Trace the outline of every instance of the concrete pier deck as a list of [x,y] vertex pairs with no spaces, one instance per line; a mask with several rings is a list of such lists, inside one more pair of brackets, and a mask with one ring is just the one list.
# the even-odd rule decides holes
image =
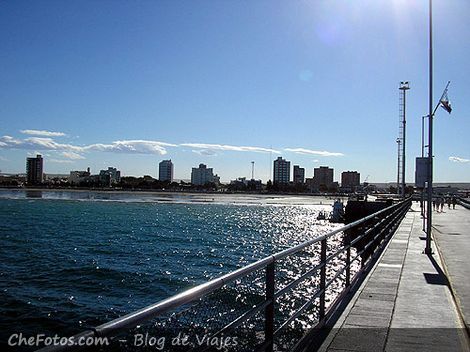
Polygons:
[[433,235],[436,246],[439,252],[458,308],[468,331],[470,331],[470,210],[458,206],[454,209],[445,206],[443,214],[434,212],[433,225]]
[[[444,213],[434,213],[436,227],[433,236],[437,239],[433,243],[434,254],[430,256],[423,254],[425,244],[420,209],[415,204],[408,213],[381,256],[336,323],[319,350],[336,352],[345,351],[470,351],[467,331],[461,317],[468,313],[470,290],[470,234],[465,234],[465,228],[469,228],[470,211],[458,206],[455,210],[446,208]],[[456,307],[453,295],[459,298],[456,301],[463,306]],[[442,253],[444,264],[439,253]],[[434,245],[440,246],[438,251]]]

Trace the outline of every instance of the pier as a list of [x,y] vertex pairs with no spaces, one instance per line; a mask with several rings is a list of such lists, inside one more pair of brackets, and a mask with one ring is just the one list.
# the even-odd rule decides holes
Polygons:
[[425,235],[422,229],[422,220],[419,209],[415,204],[408,212],[380,258],[335,324],[330,326],[331,330],[319,351],[469,351],[468,335],[470,312],[470,231],[470,211],[460,206],[450,210],[446,205],[443,212],[434,212],[433,223],[433,255],[423,255]]
[[[425,234],[420,210],[417,202],[413,203],[409,199],[392,205],[338,229],[277,253],[183,292],[104,324],[84,331],[74,338],[108,337],[112,340],[111,350],[134,350],[132,335],[136,333],[170,339],[176,335],[209,333],[214,338],[236,337],[237,346],[227,346],[226,351],[322,351],[326,352],[355,351],[469,351],[468,329],[470,300],[470,254],[470,234],[467,230],[470,224],[470,212],[461,205],[452,210],[446,206],[443,212],[435,212],[433,231],[433,255],[424,254]],[[168,347],[167,351],[212,351],[212,346],[194,346],[181,349]],[[78,346],[48,346],[41,351],[74,351]]]

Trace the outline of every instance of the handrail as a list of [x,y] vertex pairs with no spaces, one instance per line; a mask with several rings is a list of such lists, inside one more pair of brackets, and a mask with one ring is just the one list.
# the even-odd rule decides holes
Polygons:
[[[342,227],[325,234],[269,256],[231,272],[182,292],[173,296],[98,326],[86,332],[73,336],[77,338],[81,336],[114,336],[121,332],[135,327],[144,322],[162,315],[177,308],[200,299],[228,284],[240,278],[260,270],[272,267],[274,271],[274,262],[299,252],[317,243],[322,243],[322,251],[326,250],[326,240],[339,233],[349,230],[376,218],[388,212],[392,212],[389,217],[394,214],[399,214],[409,200],[407,199]],[[274,299],[298,284],[302,280],[320,269],[324,271],[327,262],[333,258],[351,247],[352,242],[326,258],[326,254],[323,262],[291,282],[286,286],[273,294],[272,303],[268,299],[250,310],[252,312],[256,307],[258,311],[274,303]],[[43,352],[69,350],[71,346],[49,346],[39,350]],[[325,290],[331,282],[319,290],[315,296],[320,295],[324,298]],[[384,220],[376,224],[371,231],[382,224]],[[367,232],[358,237],[363,239]],[[364,249],[368,248],[373,243],[369,243]],[[323,311],[320,315],[324,314],[324,302]],[[274,281],[270,284],[274,287]],[[312,298],[309,302],[314,303]],[[373,241],[378,237],[374,236]],[[356,257],[351,262],[358,258]]]
[[467,199],[461,198],[463,197],[458,197],[457,200],[458,204],[462,206],[467,209],[470,209],[470,201]]

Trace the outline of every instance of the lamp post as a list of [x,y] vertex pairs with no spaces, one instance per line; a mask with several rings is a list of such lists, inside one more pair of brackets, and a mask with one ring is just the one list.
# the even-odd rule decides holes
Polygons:
[[[426,231],[426,210],[425,193],[425,189],[424,186],[421,190],[421,215],[423,219],[423,231]],[[428,145],[425,145],[425,119],[429,116],[425,115],[427,116],[422,116],[421,133],[421,158],[424,158],[425,154],[425,149]]]
[[432,217],[433,178],[433,139],[432,141],[433,133],[433,113],[432,109],[433,93],[433,57],[432,34],[432,0],[429,0],[429,101],[428,130],[428,174],[427,197],[427,215],[426,238],[425,254],[432,254],[431,241]]
[[398,150],[397,151],[398,158],[397,163],[397,195],[400,195],[400,169],[401,165],[400,154],[401,144],[401,140],[402,139],[398,138],[396,140]]
[[425,119],[429,116],[425,115],[427,116],[422,116],[421,134],[421,148],[422,154],[421,152],[421,157],[424,157],[425,155],[425,147],[426,149],[427,145],[425,145],[425,140],[424,142],[425,136]]
[[405,184],[406,166],[405,168],[406,163],[405,158],[406,160],[406,91],[410,89],[409,86],[409,82],[407,81],[403,82],[403,80],[400,84],[399,90],[401,91],[402,97],[401,115],[401,119],[402,127],[401,125],[402,133],[401,137],[402,139],[402,143],[401,148],[402,146],[401,161],[401,184],[400,193],[402,198],[405,198]]

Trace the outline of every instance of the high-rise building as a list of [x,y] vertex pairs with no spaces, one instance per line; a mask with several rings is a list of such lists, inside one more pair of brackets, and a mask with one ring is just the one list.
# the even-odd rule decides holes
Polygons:
[[321,166],[318,168],[314,168],[314,177],[313,181],[315,186],[318,187],[322,186],[327,187],[329,187],[332,183],[333,185],[334,171],[333,169],[326,166]]
[[302,168],[298,165],[294,165],[293,170],[293,181],[298,184],[300,183],[304,183],[305,181],[305,168]]
[[171,159],[169,160],[164,160],[159,163],[159,179],[160,181],[164,181],[173,182],[173,173],[174,167],[172,162]]
[[360,185],[360,175],[361,174],[356,171],[346,171],[341,173],[341,187],[353,191]]
[[41,155],[37,154],[36,158],[32,157],[28,157],[26,163],[27,183],[30,185],[34,185],[41,184],[43,181],[43,159]]
[[281,157],[279,157],[274,161],[274,165],[273,182],[275,184],[286,184],[290,182],[290,161],[287,161]]
[[196,185],[204,185],[208,183],[212,183],[214,182],[214,178],[213,169],[211,168],[207,168],[206,164],[200,164],[198,168],[192,168],[191,179],[191,184]]

